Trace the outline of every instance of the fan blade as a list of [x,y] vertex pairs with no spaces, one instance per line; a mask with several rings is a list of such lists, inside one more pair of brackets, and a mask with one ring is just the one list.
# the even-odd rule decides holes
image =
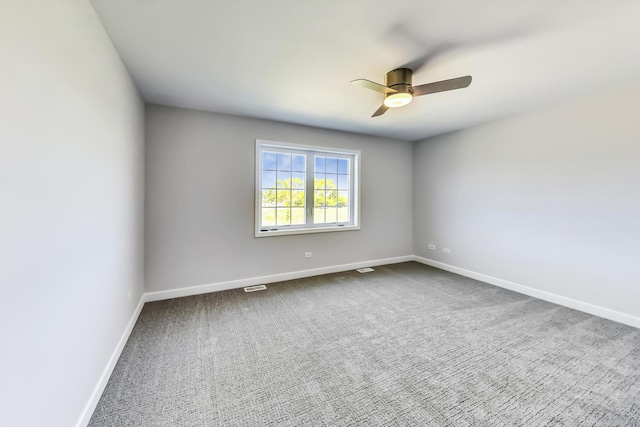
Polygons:
[[413,96],[420,96],[440,92],[464,88],[468,87],[471,84],[472,78],[471,76],[466,76],[435,82],[426,84],[413,87]]
[[429,63],[440,55],[448,50],[452,49],[451,45],[440,44],[442,45],[435,46],[428,49],[428,53],[422,55],[409,62],[404,64],[396,68],[407,68],[412,70],[415,75],[419,71]]
[[351,83],[371,90],[385,94],[398,92],[396,90],[380,84],[364,79],[353,80]]
[[375,117],[380,116],[386,112],[386,111],[390,108],[383,104],[381,106],[371,117]]

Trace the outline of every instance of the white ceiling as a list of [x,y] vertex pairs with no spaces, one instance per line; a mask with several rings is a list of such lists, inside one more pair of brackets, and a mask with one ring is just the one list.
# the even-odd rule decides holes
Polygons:
[[[215,0],[92,0],[94,6],[146,102],[274,120],[408,140],[416,140],[622,84],[637,77],[640,72],[640,3],[636,0],[493,0],[481,2],[470,0],[423,1],[335,0],[308,1],[294,0]],[[364,78],[382,83],[386,72],[430,55],[431,59],[414,76],[414,85],[471,74],[474,78],[470,88],[417,98],[410,105],[376,118],[369,117],[381,105],[382,95],[349,84],[352,79]]]

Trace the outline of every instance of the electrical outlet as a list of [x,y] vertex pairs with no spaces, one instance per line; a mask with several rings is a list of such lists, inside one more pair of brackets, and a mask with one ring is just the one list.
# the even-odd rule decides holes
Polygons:
[[448,248],[444,248],[441,250],[445,253],[450,253],[450,249]]
[[304,253],[305,258],[311,258],[312,256],[312,252],[305,252],[305,255]]
[[432,244],[429,244],[428,247],[429,250],[435,250],[436,248],[436,246]]

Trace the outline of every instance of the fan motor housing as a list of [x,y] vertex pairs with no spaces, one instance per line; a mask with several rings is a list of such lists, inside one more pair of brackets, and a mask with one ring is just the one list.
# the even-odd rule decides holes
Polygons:
[[400,68],[388,72],[385,76],[385,86],[386,86],[395,90],[402,93],[412,93],[412,70],[405,68]]

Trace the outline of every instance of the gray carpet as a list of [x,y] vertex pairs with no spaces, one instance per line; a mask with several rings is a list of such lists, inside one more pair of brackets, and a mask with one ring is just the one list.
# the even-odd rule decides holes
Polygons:
[[236,290],[146,304],[91,420],[90,426],[533,426],[640,426],[640,330],[415,263],[380,266],[372,273],[347,272],[268,285],[267,291],[248,293]]

